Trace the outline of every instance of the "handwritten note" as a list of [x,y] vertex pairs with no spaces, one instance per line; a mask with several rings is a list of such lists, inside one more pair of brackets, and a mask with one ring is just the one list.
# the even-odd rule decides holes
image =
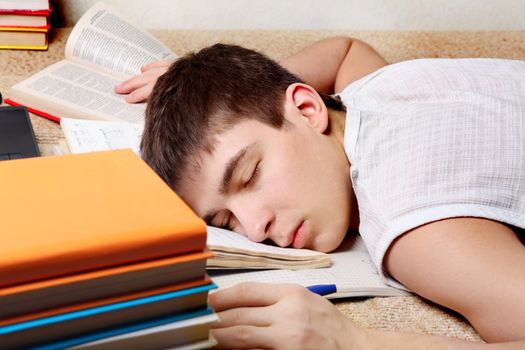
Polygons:
[[137,154],[139,154],[141,137],[143,130],[143,125],[121,122],[116,122],[98,121],[77,119],[61,118],[61,126],[71,153],[80,153],[119,149],[130,148]]

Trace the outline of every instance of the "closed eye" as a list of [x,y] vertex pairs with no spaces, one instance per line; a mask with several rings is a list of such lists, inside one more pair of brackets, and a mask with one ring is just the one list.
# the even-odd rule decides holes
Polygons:
[[247,187],[255,183],[259,175],[260,171],[260,166],[259,168],[260,161],[258,161],[255,166],[249,179],[244,183],[244,187]]

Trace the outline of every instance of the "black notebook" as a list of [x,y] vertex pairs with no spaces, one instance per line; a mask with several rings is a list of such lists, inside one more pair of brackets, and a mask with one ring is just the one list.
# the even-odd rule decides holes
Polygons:
[[0,160],[8,160],[21,158],[36,157],[40,155],[38,147],[36,143],[34,132],[27,111],[25,107],[0,107]]

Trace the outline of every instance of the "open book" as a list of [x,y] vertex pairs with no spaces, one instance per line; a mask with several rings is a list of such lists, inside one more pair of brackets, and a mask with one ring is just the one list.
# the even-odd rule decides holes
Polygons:
[[[238,283],[247,281],[277,283],[296,283],[304,286],[321,285],[335,285],[338,292],[325,296],[330,299],[348,297],[371,296],[394,296],[409,295],[407,291],[395,288],[387,285],[374,266],[364,243],[359,235],[349,233],[347,237],[335,252],[328,254],[332,261],[332,266],[325,268],[294,270],[289,269],[269,270],[212,270],[208,269],[208,274],[220,289],[230,287]],[[292,252],[292,248],[281,248]],[[208,236],[211,231],[208,227]]]
[[309,269],[327,267],[331,266],[331,260],[329,254],[306,249],[300,249],[286,248],[254,242],[249,240],[248,238],[237,233],[215,227],[207,226],[207,246],[214,253],[214,257],[207,259],[207,269],[220,268],[224,269],[226,268],[237,269],[241,268],[254,269],[288,269],[292,270]]
[[14,86],[10,90],[6,102],[13,105],[24,105],[32,112],[57,121],[62,117],[132,122],[137,123],[142,122],[144,117],[145,104],[129,104],[124,101],[124,96],[117,94],[113,91],[115,84],[140,73],[140,67],[148,63],[162,59],[175,59],[176,55],[150,34],[132,24],[124,17],[103,3],[97,3],[84,14],[72,30],[65,48],[65,59],[54,64]]

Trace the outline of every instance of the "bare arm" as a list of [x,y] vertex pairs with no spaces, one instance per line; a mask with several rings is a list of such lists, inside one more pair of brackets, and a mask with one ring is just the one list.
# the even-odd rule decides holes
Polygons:
[[388,64],[385,59],[378,54],[371,46],[362,41],[346,37],[335,37],[321,40],[307,47],[279,63],[295,74],[318,91],[330,94],[335,92],[339,92],[352,82]]
[[497,342],[525,340],[525,298],[523,298],[525,289],[525,248],[516,233],[509,227],[494,221],[476,218],[455,218],[435,222],[419,227],[396,240],[385,258],[385,267],[395,278],[421,296],[452,309],[465,316],[483,338],[489,342]]
[[420,349],[435,350],[449,349],[466,350],[489,350],[493,349],[506,350],[517,350],[524,349],[525,345],[525,341],[518,341],[502,343],[495,343],[491,344],[476,342],[465,341],[454,338],[411,333],[394,332],[374,330],[367,330],[363,345],[365,349],[404,350],[416,350]]
[[[303,49],[297,53],[280,62],[283,66],[298,76],[317,90],[329,94],[340,91],[352,82],[388,64],[371,46],[359,40],[346,37],[335,37],[321,40]],[[115,87],[116,93],[127,94],[126,101],[130,103],[142,102],[147,100],[158,77],[166,72],[172,62],[163,60],[142,67],[141,74],[131,78]]]
[[495,344],[480,343],[461,340],[454,338],[411,333],[382,331],[363,328],[354,323],[340,312],[327,300],[297,285],[250,283],[243,283],[234,287],[213,293],[209,298],[209,303],[217,312],[220,320],[213,325],[212,333],[219,343],[218,348],[252,349],[257,348],[286,349],[361,349],[412,350],[427,349],[431,350],[456,349],[488,350],[493,349],[507,350],[524,348],[525,341],[519,341]]

